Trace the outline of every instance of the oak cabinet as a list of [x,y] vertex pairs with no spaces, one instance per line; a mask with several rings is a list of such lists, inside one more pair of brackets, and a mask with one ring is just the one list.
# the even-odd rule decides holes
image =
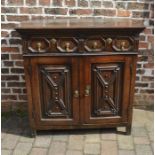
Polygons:
[[[25,75],[27,87],[29,114],[29,119],[32,130],[61,129],[88,128],[97,128],[112,127],[125,126],[128,134],[131,132],[132,112],[132,105],[134,93],[134,88],[136,69],[136,62],[137,58],[139,33],[144,29],[143,23],[135,23],[130,20],[125,21],[109,21],[109,25],[98,20],[88,20],[87,22],[82,20],[53,20],[46,23],[46,28],[42,23],[38,24],[34,22],[29,22],[23,23],[16,29],[21,35],[23,39],[23,52]],[[91,25],[86,25],[88,21]]]

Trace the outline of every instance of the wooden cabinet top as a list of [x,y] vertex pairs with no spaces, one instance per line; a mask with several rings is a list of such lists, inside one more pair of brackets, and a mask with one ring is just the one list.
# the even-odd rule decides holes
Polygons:
[[53,19],[51,20],[36,20],[28,21],[20,23],[16,30],[21,30],[28,29],[26,30],[39,29],[110,29],[139,29],[143,30],[145,27],[143,21],[140,21],[128,19],[91,19]]
[[143,22],[133,20],[129,19],[121,20],[123,19],[54,19],[52,20],[42,20],[22,22],[16,29],[21,35],[24,41],[23,40],[24,49],[25,53],[84,53],[91,53],[112,52],[119,52],[123,53],[132,52],[136,52],[138,48],[138,44],[139,34],[145,28]]

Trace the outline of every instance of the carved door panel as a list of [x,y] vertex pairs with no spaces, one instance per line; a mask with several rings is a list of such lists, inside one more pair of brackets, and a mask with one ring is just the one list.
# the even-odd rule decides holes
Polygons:
[[85,113],[85,123],[110,123],[123,122],[127,121],[127,111],[129,103],[128,104],[129,100],[130,76],[130,69],[129,64],[130,60],[127,57],[123,56],[111,56],[107,57],[98,57],[100,58],[95,57],[85,60],[85,95],[84,99]]
[[[78,112],[79,110],[79,101],[78,90],[79,92],[78,77],[77,75],[78,71],[78,64],[76,59],[72,58],[64,58],[61,57],[57,58],[36,58],[38,59],[32,58],[31,62],[32,66],[32,79],[33,97],[35,118],[38,125],[64,125],[75,124],[78,122],[79,118]],[[77,94],[73,94],[74,91]]]

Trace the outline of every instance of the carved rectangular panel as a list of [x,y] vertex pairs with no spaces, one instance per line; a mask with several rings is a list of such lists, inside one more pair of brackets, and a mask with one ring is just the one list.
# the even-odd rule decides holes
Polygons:
[[41,93],[40,91],[41,101],[41,109],[42,117],[45,118],[72,118],[72,114],[71,93],[71,71],[70,66],[64,65],[40,65],[39,69],[40,73],[40,87]]
[[123,77],[122,73],[123,65],[120,63],[117,64],[113,63],[107,64],[109,63],[105,64],[93,64],[92,67],[92,101],[91,113],[92,117],[103,117],[116,116],[120,116],[121,111],[121,107],[122,97],[121,99],[122,89]]

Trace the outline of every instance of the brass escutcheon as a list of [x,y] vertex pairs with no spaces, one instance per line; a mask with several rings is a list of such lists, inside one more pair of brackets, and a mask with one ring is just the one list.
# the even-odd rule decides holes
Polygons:
[[109,45],[110,44],[112,43],[112,39],[111,38],[107,38],[106,41]]
[[56,38],[55,40],[54,38],[49,41],[53,44],[57,43],[56,42]]

